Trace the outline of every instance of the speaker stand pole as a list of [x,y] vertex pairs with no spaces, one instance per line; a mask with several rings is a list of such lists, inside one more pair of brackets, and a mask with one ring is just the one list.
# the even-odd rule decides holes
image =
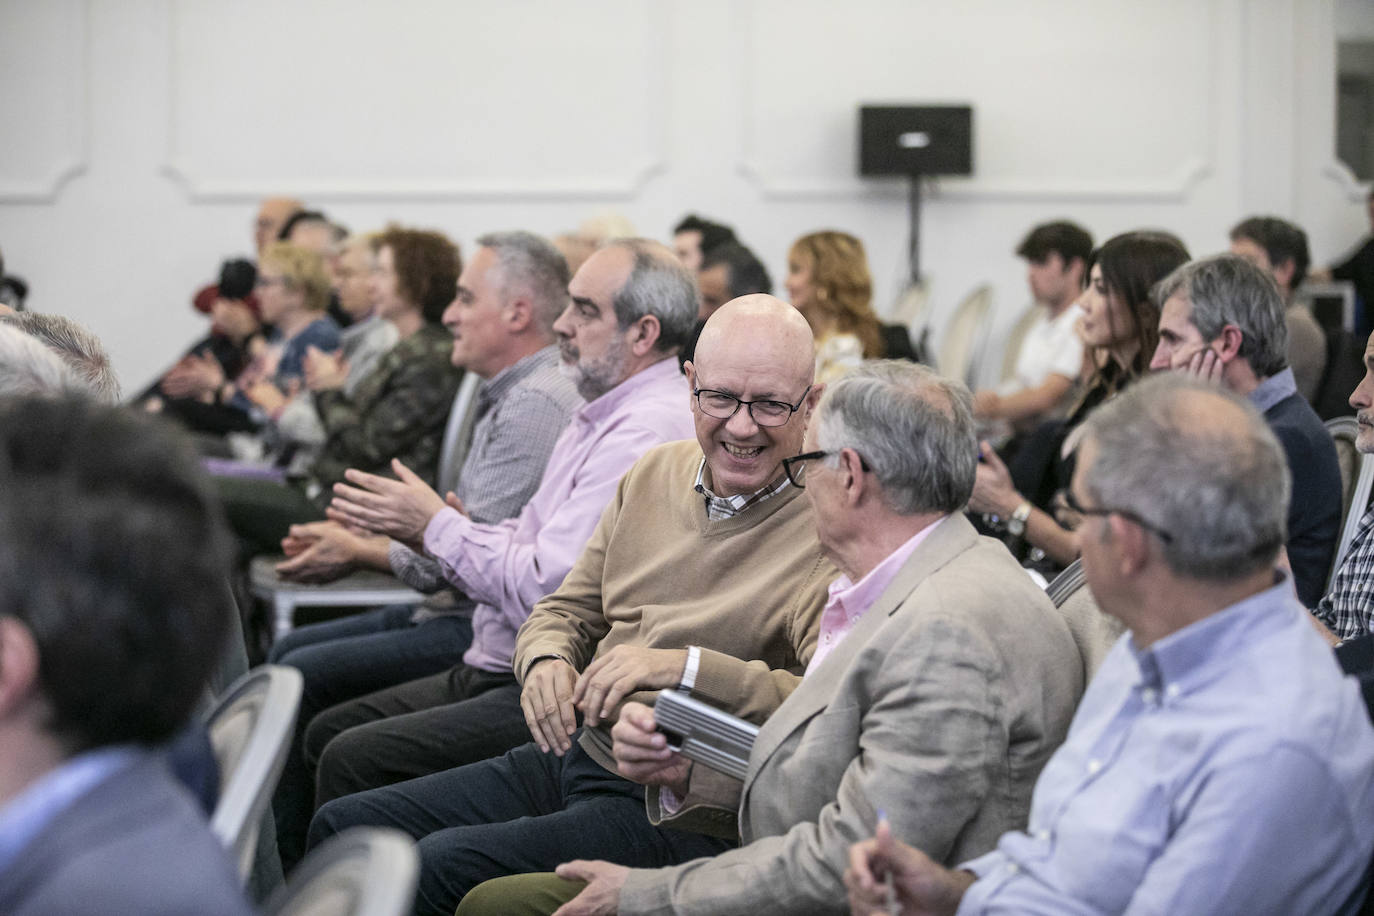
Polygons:
[[921,199],[922,195],[921,178],[920,174],[912,174],[910,178],[909,193],[909,262],[910,280],[912,286],[919,286],[921,282],[920,261],[920,241]]

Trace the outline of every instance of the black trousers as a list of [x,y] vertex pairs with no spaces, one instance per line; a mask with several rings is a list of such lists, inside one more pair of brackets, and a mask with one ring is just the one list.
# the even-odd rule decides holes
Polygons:
[[488,672],[460,664],[444,672],[408,682],[341,703],[317,715],[306,729],[303,744],[304,766],[315,774],[316,808],[333,799],[495,757],[531,739],[519,704],[520,688],[512,674]]
[[310,827],[309,845],[313,847],[341,830],[357,825],[386,826],[402,830],[418,840],[422,866],[415,913],[450,916],[464,895],[483,880],[513,874],[553,871],[558,864],[575,859],[601,859],[632,867],[662,867],[724,852],[734,844],[714,837],[653,826],[645,815],[644,788],[602,768],[575,743],[564,757],[542,752],[530,742],[497,758],[331,801],[318,812]]

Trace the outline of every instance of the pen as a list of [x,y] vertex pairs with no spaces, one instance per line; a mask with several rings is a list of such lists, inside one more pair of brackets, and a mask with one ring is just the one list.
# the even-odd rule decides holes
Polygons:
[[[885,873],[883,880],[884,894],[884,908],[887,916],[900,916],[901,908],[896,898],[895,884],[892,870],[888,868]],[[879,809],[877,813],[878,817],[878,826],[888,822],[885,810]]]

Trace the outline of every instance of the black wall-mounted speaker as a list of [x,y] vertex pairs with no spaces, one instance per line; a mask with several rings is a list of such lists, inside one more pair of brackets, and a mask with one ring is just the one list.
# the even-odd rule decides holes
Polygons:
[[864,105],[859,108],[859,172],[861,176],[900,175],[972,175],[972,106],[920,106]]

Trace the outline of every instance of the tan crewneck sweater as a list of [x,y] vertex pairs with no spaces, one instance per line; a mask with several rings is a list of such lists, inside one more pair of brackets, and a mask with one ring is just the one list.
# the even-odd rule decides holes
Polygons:
[[[703,650],[692,695],[759,723],[792,691],[814,650],[828,585],[839,573],[822,555],[808,504],[801,490],[790,487],[728,519],[708,521],[702,496],[692,489],[702,452],[691,439],[652,449],[627,472],[587,546],[559,589],[538,603],[518,634],[513,667],[522,680],[533,662],[543,656],[559,656],[581,672],[594,658],[620,644],[652,648],[683,649],[694,644]],[[594,759],[614,772],[609,729],[618,716],[618,709],[600,728],[583,730],[582,746]],[[653,696],[640,693],[627,699],[652,703]]]

